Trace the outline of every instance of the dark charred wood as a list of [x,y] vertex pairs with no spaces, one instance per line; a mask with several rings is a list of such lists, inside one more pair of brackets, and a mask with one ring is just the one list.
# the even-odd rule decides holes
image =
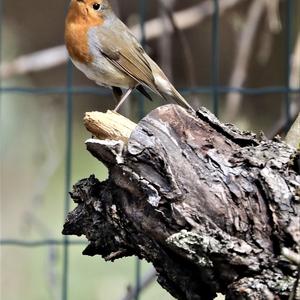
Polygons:
[[217,292],[225,294],[227,299],[288,299],[297,276],[297,269],[281,256],[282,246],[298,252],[297,234],[292,234],[288,229],[291,224],[298,224],[300,216],[300,176],[292,158],[296,156],[296,150],[279,140],[270,141],[263,137],[257,138],[254,134],[242,132],[233,126],[222,124],[204,108],[193,115],[177,105],[168,105],[156,109],[141,121],[132,133],[128,142],[90,139],[86,143],[88,151],[109,168],[109,179],[103,182],[98,181],[94,176],[80,181],[74,186],[71,196],[78,205],[68,216],[62,233],[69,235],[85,235],[90,244],[83,252],[87,255],[101,255],[104,259],[112,261],[126,256],[135,255],[152,263],[157,270],[159,283],[177,299],[213,299]]

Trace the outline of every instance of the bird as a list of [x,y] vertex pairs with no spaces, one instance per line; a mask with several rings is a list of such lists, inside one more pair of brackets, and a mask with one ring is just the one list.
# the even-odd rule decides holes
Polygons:
[[[118,111],[120,107],[135,88],[148,98],[152,99],[145,88],[147,88],[164,99],[167,100],[171,98],[186,109],[194,110],[190,105],[169,81],[167,77],[157,64],[150,58],[136,38],[130,31],[130,30],[115,14],[108,0],[71,0],[66,17],[65,24],[65,42],[70,58],[74,65],[90,79],[100,86],[111,88],[115,97],[119,102],[113,111]],[[122,88],[126,91],[123,96]]]

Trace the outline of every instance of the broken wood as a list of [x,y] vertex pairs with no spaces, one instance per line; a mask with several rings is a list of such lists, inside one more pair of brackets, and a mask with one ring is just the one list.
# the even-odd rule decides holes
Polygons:
[[242,132],[233,126],[220,123],[211,113],[204,109],[191,113],[176,105],[166,105],[153,111],[136,125],[128,140],[105,140],[91,139],[86,142],[88,151],[109,168],[109,179],[102,183],[93,176],[78,182],[73,188],[71,195],[77,206],[68,216],[62,233],[69,235],[85,235],[90,242],[83,254],[88,255],[101,255],[104,259],[112,261],[119,258],[135,255],[152,263],[158,274],[158,282],[177,299],[214,299],[217,292],[225,294],[228,299],[289,299],[298,275],[297,268],[280,254],[284,247],[299,254],[299,247],[300,189],[300,177],[293,160],[297,150],[278,140],[271,141],[248,132]]
[[86,113],[84,118],[84,122],[86,129],[99,139],[121,140],[126,142],[129,138],[136,125],[138,125],[121,115],[116,112],[108,110],[107,113],[95,112],[90,112]]

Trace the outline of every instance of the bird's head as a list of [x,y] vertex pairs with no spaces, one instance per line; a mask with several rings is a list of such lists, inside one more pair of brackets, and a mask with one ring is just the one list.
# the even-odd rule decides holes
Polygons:
[[108,0],[71,0],[71,1],[68,13],[68,17],[72,19],[75,18],[81,18],[85,19],[88,23],[102,23],[107,16],[112,12],[111,6]]

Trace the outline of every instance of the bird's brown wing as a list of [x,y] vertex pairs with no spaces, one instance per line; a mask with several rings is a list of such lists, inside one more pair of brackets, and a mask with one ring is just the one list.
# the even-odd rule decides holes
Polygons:
[[117,22],[114,26],[113,30],[110,28],[101,26],[97,28],[94,34],[97,45],[102,54],[106,56],[112,64],[120,70],[124,72],[141,84],[145,85],[155,92],[158,93],[150,65],[144,55],[144,50],[135,38],[135,37],[131,35],[126,26],[122,23]]

